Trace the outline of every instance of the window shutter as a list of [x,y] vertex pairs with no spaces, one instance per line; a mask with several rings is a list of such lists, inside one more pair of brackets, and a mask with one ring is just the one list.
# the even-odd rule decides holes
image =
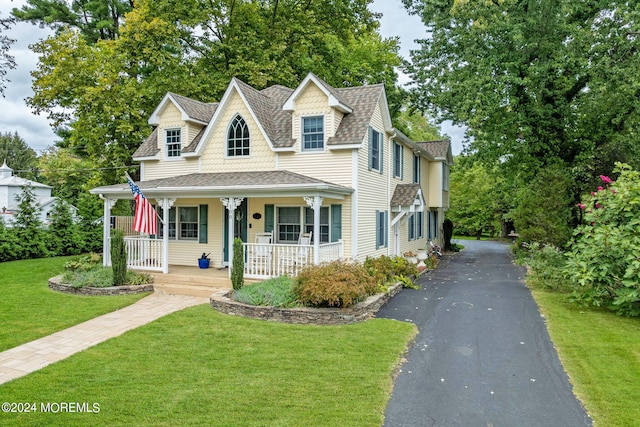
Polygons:
[[388,247],[388,236],[389,232],[388,227],[389,219],[389,215],[388,211],[384,211],[383,215],[384,219],[384,235],[383,239],[384,243],[383,245],[384,247]]
[[208,205],[200,205],[199,210],[199,228],[198,232],[199,236],[199,243],[208,243]]
[[341,232],[342,230],[342,205],[332,204],[331,207],[331,242],[335,242],[342,238]]
[[376,210],[375,212],[376,218],[375,232],[376,238],[376,249],[379,249],[381,245],[380,244],[380,217],[380,211]]
[[274,229],[274,205],[270,204],[266,204],[264,208],[265,209],[264,214],[264,231],[267,232],[272,232]]
[[368,170],[372,170],[373,156],[373,147],[372,143],[373,137],[373,130],[371,126],[369,126],[368,131]]
[[380,134],[379,147],[379,155],[380,157],[379,162],[380,166],[379,169],[379,173],[382,174],[383,173],[384,155],[384,136],[381,132]]

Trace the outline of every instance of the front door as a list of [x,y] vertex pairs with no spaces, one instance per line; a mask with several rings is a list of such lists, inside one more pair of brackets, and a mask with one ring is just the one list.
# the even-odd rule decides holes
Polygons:
[[[248,222],[247,217],[247,199],[245,198],[240,205],[236,208],[234,218],[234,238],[240,238],[243,242],[247,242],[247,226]],[[228,237],[229,229],[229,218],[228,211],[225,207],[224,212],[224,236],[223,243],[224,263],[227,264],[229,259]]]

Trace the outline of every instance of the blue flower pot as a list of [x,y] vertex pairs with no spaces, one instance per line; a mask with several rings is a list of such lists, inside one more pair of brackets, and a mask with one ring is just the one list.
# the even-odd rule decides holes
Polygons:
[[208,259],[198,259],[199,268],[204,269],[210,268],[209,267],[210,263],[210,260]]

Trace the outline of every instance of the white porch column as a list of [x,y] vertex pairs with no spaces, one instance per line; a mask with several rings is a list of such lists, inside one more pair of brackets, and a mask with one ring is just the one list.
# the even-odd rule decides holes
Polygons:
[[112,199],[106,198],[101,194],[98,196],[104,201],[103,218],[103,266],[106,267],[111,265],[110,254],[110,222],[111,210],[117,201],[116,199]]
[[163,251],[162,268],[163,274],[168,274],[168,265],[169,259],[168,250],[169,228],[169,212],[174,203],[176,199],[172,198],[165,198],[161,199],[156,200],[158,204],[163,210]]
[[237,207],[241,204],[245,197],[236,198],[230,197],[228,198],[220,198],[223,205],[227,208],[228,212],[228,240],[227,244],[228,252],[228,274],[230,278],[233,264],[233,252],[234,230],[235,223],[234,221],[235,211]]
[[313,198],[309,197],[304,197],[306,204],[314,210],[314,231],[313,236],[314,254],[314,264],[317,265],[320,263],[320,253],[319,249],[320,241],[320,210],[323,200],[323,198],[319,196],[314,196]]

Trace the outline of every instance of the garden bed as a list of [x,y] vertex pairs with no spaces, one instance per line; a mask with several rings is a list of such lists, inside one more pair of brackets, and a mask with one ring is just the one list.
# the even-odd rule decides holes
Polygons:
[[220,291],[210,296],[210,304],[213,309],[226,314],[258,319],[288,323],[305,324],[336,325],[360,322],[373,317],[382,306],[402,289],[402,285],[398,283],[389,287],[388,292],[374,295],[359,303],[347,308],[314,308],[310,307],[296,308],[281,308],[269,306],[255,306],[234,301],[229,296],[231,291],[227,290]]
[[153,284],[141,285],[130,285],[106,287],[91,287],[89,286],[76,288],[70,285],[61,283],[62,274],[49,279],[49,288],[55,291],[71,294],[79,295],[96,296],[122,295],[135,294],[145,292],[154,292]]

